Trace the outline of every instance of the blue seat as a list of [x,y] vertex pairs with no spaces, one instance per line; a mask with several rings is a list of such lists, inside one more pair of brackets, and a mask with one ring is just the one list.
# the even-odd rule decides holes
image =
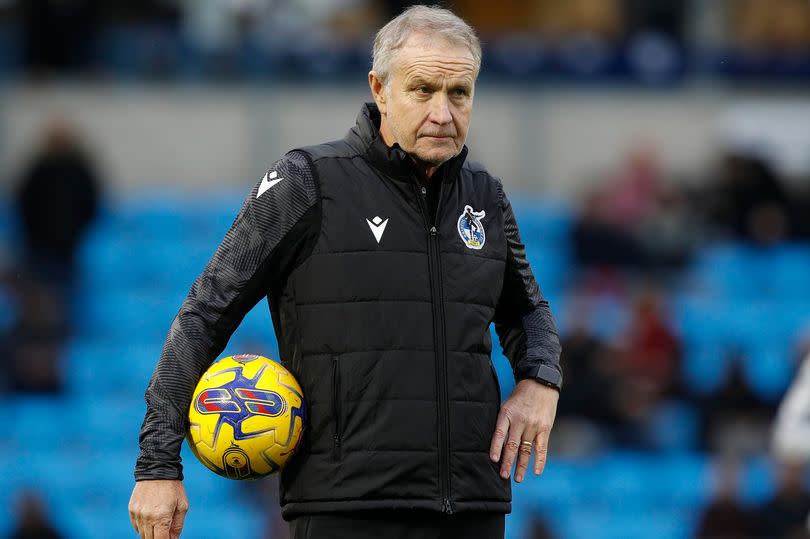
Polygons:
[[549,244],[562,245],[567,242],[574,217],[574,214],[569,204],[561,200],[554,199],[529,200],[521,199],[511,200],[522,239],[526,243],[535,241]]
[[65,369],[68,388],[72,395],[85,399],[101,399],[116,396],[123,400],[138,398],[142,395],[161,353],[163,343],[156,339],[133,344],[123,341],[119,343],[110,340],[74,339],[68,345],[65,355]]
[[765,292],[777,297],[794,301],[799,297],[806,301],[810,298],[810,253],[810,248],[806,245],[786,244],[775,248],[768,253],[762,272],[762,280],[759,281]]
[[742,503],[750,505],[762,505],[772,497],[775,491],[775,476],[772,461],[766,457],[752,459],[744,465],[739,478],[739,492],[738,497]]
[[726,319],[728,310],[723,303],[687,294],[675,297],[671,311],[677,333],[680,335],[683,345],[683,375],[690,388],[698,392],[707,393],[718,388],[725,381],[728,370],[728,354],[733,340],[729,335]]
[[750,247],[744,244],[732,243],[721,243],[702,248],[696,255],[688,271],[694,286],[703,293],[722,298],[727,297],[751,297],[757,293],[758,285],[756,278],[756,273],[751,271],[754,266],[755,256]]

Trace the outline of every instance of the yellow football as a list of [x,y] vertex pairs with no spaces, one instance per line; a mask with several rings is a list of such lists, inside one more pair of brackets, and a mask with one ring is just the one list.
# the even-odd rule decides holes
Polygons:
[[189,427],[187,441],[196,457],[207,467],[218,474],[233,479],[258,479],[279,471],[294,454],[301,439],[306,420],[306,407],[301,388],[294,376],[283,366],[264,356],[242,354],[221,358],[209,367],[196,386],[189,410]]

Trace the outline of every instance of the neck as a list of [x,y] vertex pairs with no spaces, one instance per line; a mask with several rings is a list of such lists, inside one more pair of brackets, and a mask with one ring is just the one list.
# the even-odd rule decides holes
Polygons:
[[[420,161],[409,154],[417,169],[429,180],[439,167],[438,165],[428,164]],[[382,139],[385,144],[390,147],[394,145],[396,141],[387,124],[383,116],[379,130]]]

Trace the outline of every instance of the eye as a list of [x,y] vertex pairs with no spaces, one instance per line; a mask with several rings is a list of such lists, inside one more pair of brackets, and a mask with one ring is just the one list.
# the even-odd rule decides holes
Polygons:
[[468,93],[466,89],[462,88],[457,88],[453,90],[453,95],[457,97],[462,97],[468,95]]
[[417,93],[424,94],[429,94],[430,92],[430,88],[426,85],[421,85],[416,88]]

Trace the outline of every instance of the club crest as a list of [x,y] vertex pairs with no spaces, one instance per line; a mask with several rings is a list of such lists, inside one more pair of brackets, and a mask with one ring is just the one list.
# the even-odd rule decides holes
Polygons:
[[479,250],[484,246],[486,238],[484,228],[481,221],[485,216],[485,210],[475,211],[470,205],[465,205],[464,210],[459,217],[457,224],[457,229],[460,236],[467,247],[471,249]]

